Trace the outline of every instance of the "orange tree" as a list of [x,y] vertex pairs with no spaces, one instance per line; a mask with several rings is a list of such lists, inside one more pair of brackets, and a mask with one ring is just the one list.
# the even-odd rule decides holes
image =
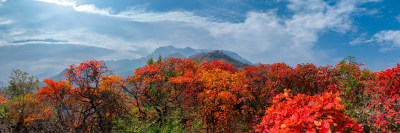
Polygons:
[[71,95],[74,99],[78,106],[75,112],[78,116],[74,123],[75,130],[79,132],[89,130],[96,130],[100,131],[105,132],[111,131],[113,125],[112,120],[116,115],[123,113],[125,103],[123,99],[122,89],[123,85],[121,80],[121,78],[115,76],[111,77],[105,76],[112,72],[102,61],[91,60],[93,61],[86,61],[78,66],[72,65],[68,68],[66,73],[64,74],[68,76],[68,82],[77,87],[71,90]]
[[[5,121],[4,121],[6,117],[6,112],[7,114],[6,109],[6,102],[7,104],[9,100],[8,98],[3,96],[1,92],[0,93],[0,123],[1,125],[5,125]],[[2,127],[5,128],[7,127]]]
[[35,97],[38,101],[46,103],[54,107],[55,115],[57,119],[57,123],[61,129],[60,130],[68,131],[72,131],[74,123],[76,122],[75,120],[79,117],[77,113],[73,113],[78,110],[78,102],[72,94],[72,90],[73,88],[71,84],[64,80],[65,81],[58,81],[56,82],[50,79],[44,79],[46,80],[42,81],[48,85],[44,87],[37,92],[36,93],[36,97]]
[[8,98],[3,96],[1,92],[0,93],[0,106],[2,106],[6,103],[7,103],[9,99]]
[[19,132],[38,131],[36,132],[42,131],[47,132],[52,130],[50,121],[53,116],[53,114],[50,107],[43,103],[35,99],[33,94],[27,94],[23,97],[18,99],[14,99],[7,108],[8,111],[6,119],[7,123],[11,124],[11,132]]
[[[78,126],[81,115],[80,110],[82,102],[76,94],[74,89],[72,85],[66,81],[58,81],[56,82],[50,79],[46,79],[42,81],[48,85],[44,87],[36,93],[36,99],[42,102],[50,104],[54,107],[55,115],[57,119],[58,128],[62,131],[68,131],[72,132]],[[100,86],[98,91],[96,91],[101,102],[97,111],[98,111],[104,114],[103,122],[103,126],[112,126],[112,121],[118,114],[123,112],[124,106],[126,102],[126,96],[122,92],[122,87],[123,83],[121,78],[117,76],[104,76],[100,82]]]
[[122,115],[127,112],[126,107],[130,105],[127,102],[128,96],[125,94],[123,94],[123,88],[125,85],[124,79],[118,76],[114,75],[112,76],[104,76],[100,84],[99,92],[99,96],[101,100],[101,105],[98,111],[105,115],[103,115],[103,122],[103,126],[110,126],[106,129],[111,129],[114,124],[111,122]]
[[199,67],[198,74],[197,72],[198,79],[202,86],[202,91],[199,95],[199,100],[201,103],[201,113],[203,117],[203,121],[207,126],[207,131],[216,132],[227,132],[234,131],[235,123],[238,119],[237,114],[238,116],[239,111],[237,107],[236,107],[238,100],[234,90],[236,88],[240,88],[240,86],[237,86],[240,78],[241,74],[236,74],[235,72],[236,68],[229,64],[225,62],[219,61],[214,61],[209,63],[204,61]]
[[9,85],[5,87],[0,88],[3,93],[0,99],[4,100],[6,101],[1,101],[0,116],[3,124],[0,128],[2,128],[4,132],[17,132],[26,131],[30,129],[37,131],[44,131],[42,124],[44,124],[40,122],[48,122],[47,116],[42,118],[45,118],[40,120],[36,119],[35,115],[38,115],[37,110],[38,109],[48,108],[44,105],[34,100],[34,95],[31,93],[35,91],[40,88],[38,87],[39,81],[33,76],[29,76],[29,74],[21,71],[17,69],[13,71],[10,77]]
[[311,96],[302,94],[298,94],[294,97],[290,92],[290,90],[285,90],[285,92],[276,96],[273,104],[265,113],[265,115],[262,119],[261,123],[257,125],[255,131],[260,132],[269,132],[273,133],[284,132],[320,132],[324,133],[333,132],[343,132],[347,131],[354,132],[362,132],[363,130],[362,126],[358,124],[352,119],[346,116],[343,111],[344,107],[338,93],[333,93],[323,92],[322,95],[317,95]]

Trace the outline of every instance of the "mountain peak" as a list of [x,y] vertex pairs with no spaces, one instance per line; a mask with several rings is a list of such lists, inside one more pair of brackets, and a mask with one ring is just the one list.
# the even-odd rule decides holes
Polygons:
[[243,68],[249,65],[248,63],[245,63],[237,60],[229,56],[222,51],[216,50],[214,50],[214,51],[206,53],[202,53],[194,55],[195,56],[190,57],[190,59],[194,60],[200,63],[200,62],[207,61],[207,62],[214,61],[220,61],[222,60],[227,62],[238,68]]
[[[106,65],[111,69],[115,71],[114,74],[125,77],[125,76],[133,74],[135,69],[141,67],[145,66],[148,59],[151,58],[158,58],[160,55],[164,58],[174,57],[177,58],[190,58],[188,57],[196,58],[198,62],[202,61],[205,59],[209,59],[205,61],[223,60],[239,68],[242,68],[250,64],[247,60],[241,57],[237,54],[233,52],[221,50],[198,49],[194,49],[190,47],[181,48],[177,48],[171,45],[157,48],[153,53],[145,57],[140,58],[136,59],[127,59],[113,60],[105,61]],[[66,72],[64,71],[59,74],[59,75],[52,77],[52,79],[59,80],[67,79],[64,74]]]
[[160,48],[155,49],[153,53],[148,56],[155,57],[161,56],[164,57],[176,57],[171,55],[176,55],[180,54],[182,56],[176,56],[178,57],[182,57],[187,58],[192,55],[199,53],[198,51],[189,47],[183,48],[177,48],[171,45],[167,45],[169,46],[158,47]]

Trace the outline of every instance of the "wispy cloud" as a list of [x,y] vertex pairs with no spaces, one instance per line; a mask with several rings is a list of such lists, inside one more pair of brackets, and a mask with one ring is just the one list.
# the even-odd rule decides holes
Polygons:
[[103,9],[98,8],[95,6],[90,4],[86,5],[77,5],[77,3],[72,1],[64,0],[37,0],[37,1],[50,3],[65,6],[69,6],[73,7],[75,11],[100,15],[121,18],[125,18],[130,19],[134,21],[141,22],[148,22],[167,21],[188,22],[202,22],[206,21],[206,18],[201,17],[197,16],[190,12],[185,11],[181,11],[159,12],[149,12],[142,9],[135,9],[133,8],[129,10],[123,11],[117,14],[113,13],[111,8]]
[[6,25],[14,23],[14,21],[13,20],[0,17],[0,27],[2,25]]
[[381,51],[387,51],[400,48],[400,30],[387,30],[385,31],[381,31],[373,36],[373,40],[377,43],[381,45],[382,45]]
[[38,1],[50,3],[59,5],[68,6],[76,6],[76,2],[75,2],[68,0],[36,0]]
[[360,45],[367,44],[378,45],[382,48],[379,49],[379,51],[384,52],[390,51],[395,49],[399,49],[400,47],[400,30],[385,30],[377,33],[372,36],[368,37],[367,36],[366,34],[363,34],[359,37],[355,39],[348,44],[353,45]]
[[[71,29],[69,30],[65,30],[61,32],[57,31],[50,30],[42,31],[38,32],[37,35],[20,35],[9,41],[8,43],[21,45],[28,44],[72,44],[79,45],[94,46],[104,48],[112,49],[122,51],[126,49],[132,50],[136,50],[136,48],[129,45],[130,43],[129,41],[118,38],[115,38],[100,34],[97,34],[84,29]],[[134,58],[141,57],[138,55],[132,55],[131,53],[130,58]]]
[[36,0],[38,1],[50,3],[65,6],[72,6],[76,11],[81,12],[96,14],[102,15],[109,16],[112,14],[111,11],[111,9],[100,9],[91,4],[87,5],[77,5],[76,2],[67,0]]
[[11,24],[14,22],[11,20],[3,20],[5,21],[0,21],[0,25],[4,25]]

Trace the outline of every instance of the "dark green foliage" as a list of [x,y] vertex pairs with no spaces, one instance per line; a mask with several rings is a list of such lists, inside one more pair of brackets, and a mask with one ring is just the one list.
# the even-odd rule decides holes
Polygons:
[[150,65],[154,63],[154,59],[153,58],[149,58],[147,61],[147,65]]
[[364,128],[369,129],[367,121],[373,116],[368,111],[369,105],[373,99],[367,91],[371,90],[374,85],[373,84],[376,78],[375,74],[367,69],[363,69],[359,68],[364,64],[357,62],[355,57],[349,56],[338,63],[337,67],[339,75],[337,77],[339,87],[341,91],[342,91],[340,95],[342,99],[345,106],[346,106],[345,113],[352,118],[356,118],[357,122],[364,125]]
[[115,132],[139,132],[160,133],[183,133],[188,132],[185,128],[181,121],[181,117],[180,119],[177,111],[173,111],[173,114],[169,117],[167,117],[165,121],[166,121],[165,125],[161,127],[159,127],[156,120],[146,119],[139,118],[129,114],[114,121],[113,122],[115,125],[112,131]]

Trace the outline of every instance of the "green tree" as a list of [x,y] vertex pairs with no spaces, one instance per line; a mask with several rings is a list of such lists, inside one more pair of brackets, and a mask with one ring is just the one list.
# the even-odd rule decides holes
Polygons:
[[15,71],[14,69],[9,78],[10,78],[9,84],[6,88],[5,86],[2,91],[4,91],[5,95],[10,98],[20,98],[29,93],[39,90],[39,81],[37,77],[31,76],[26,72],[22,72],[21,70],[17,69]]
[[147,61],[147,65],[150,65],[154,63],[154,59],[153,58],[149,58]]

